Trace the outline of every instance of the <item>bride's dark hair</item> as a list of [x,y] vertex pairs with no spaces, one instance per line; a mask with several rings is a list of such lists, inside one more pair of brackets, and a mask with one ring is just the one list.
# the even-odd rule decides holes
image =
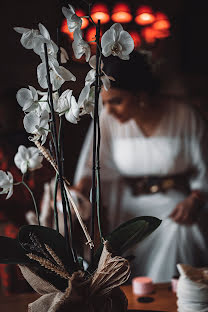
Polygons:
[[103,57],[104,68],[103,69],[106,74],[115,78],[115,82],[111,80],[111,87],[128,90],[133,92],[138,91],[144,91],[151,95],[157,93],[159,89],[159,79],[155,75],[152,70],[152,66],[148,63],[147,56],[143,53],[134,50],[130,55],[130,60],[122,60],[118,57],[115,56]]

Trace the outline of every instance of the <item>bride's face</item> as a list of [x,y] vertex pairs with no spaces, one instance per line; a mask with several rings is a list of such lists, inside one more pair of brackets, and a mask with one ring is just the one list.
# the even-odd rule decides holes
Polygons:
[[138,104],[136,100],[137,99],[135,95],[131,94],[129,91],[117,89],[115,88],[110,88],[107,92],[103,87],[101,93],[103,104],[106,108],[107,112],[122,123],[126,122],[135,117],[135,115],[138,109]]

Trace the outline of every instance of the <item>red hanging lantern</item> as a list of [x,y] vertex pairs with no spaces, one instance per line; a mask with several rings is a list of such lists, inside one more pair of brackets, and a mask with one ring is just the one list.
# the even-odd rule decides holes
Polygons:
[[151,8],[152,7],[146,6],[142,6],[138,8],[136,12],[135,22],[138,24],[143,26],[144,25],[152,24],[155,20],[155,17]]
[[153,25],[153,28],[157,30],[168,30],[170,27],[170,22],[168,18],[165,14],[161,12],[157,12],[156,14],[155,12],[155,21]]
[[99,19],[100,21],[100,23],[103,24],[108,23],[110,20],[110,18],[107,6],[105,4],[99,3],[93,6],[91,10],[91,16],[95,23],[96,21],[96,24]]
[[141,40],[140,36],[137,31],[133,30],[134,31],[130,31],[129,34],[130,34],[134,41],[134,45],[136,48],[140,46],[141,46]]
[[128,5],[124,3],[119,3],[115,5],[112,12],[112,16],[111,17],[112,21],[119,23],[129,23],[132,19],[132,17],[130,9]]

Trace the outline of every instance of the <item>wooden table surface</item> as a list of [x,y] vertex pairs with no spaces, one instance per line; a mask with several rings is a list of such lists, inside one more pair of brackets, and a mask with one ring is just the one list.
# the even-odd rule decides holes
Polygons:
[[133,310],[144,311],[149,311],[172,312],[177,312],[176,297],[175,293],[172,292],[170,287],[170,283],[164,283],[160,284],[156,284],[155,287],[155,291],[150,295],[144,297],[150,297],[154,299],[154,301],[150,303],[139,303],[137,299],[142,296],[134,295],[132,292],[132,287],[130,286],[124,286],[120,288],[125,292],[125,293],[128,299],[128,308]]
[[[125,286],[121,287],[125,293],[128,299],[129,304],[128,308],[131,310],[140,311],[147,311],[170,312],[177,312],[176,302],[176,298],[175,294],[170,291],[170,284],[156,284],[154,293],[148,296],[154,298],[154,301],[150,303],[139,303],[137,300],[139,296],[134,294],[133,296],[131,286]],[[0,312],[28,312],[27,307],[28,303],[35,301],[39,296],[33,293],[26,293],[28,294],[15,295],[6,297],[0,296]]]

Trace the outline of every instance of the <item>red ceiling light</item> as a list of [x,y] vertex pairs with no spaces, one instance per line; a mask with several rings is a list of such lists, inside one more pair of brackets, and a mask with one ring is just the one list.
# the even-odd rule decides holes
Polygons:
[[105,4],[99,3],[93,6],[91,10],[91,16],[95,23],[96,21],[96,24],[99,19],[100,21],[100,23],[103,24],[108,23],[110,20],[110,18],[107,6]]
[[155,43],[156,39],[157,39],[156,36],[156,32],[154,28],[150,27],[146,27],[144,28],[143,28],[141,32],[142,36],[147,43],[151,44]]
[[152,24],[155,20],[155,17],[152,10],[149,6],[142,6],[137,9],[135,21],[136,23],[143,26],[144,25]]
[[170,35],[170,31],[167,29],[163,29],[165,30],[155,30],[155,37],[159,39],[163,39],[169,37]]
[[159,12],[155,13],[155,21],[153,25],[154,29],[159,30],[166,30],[170,28],[170,23],[167,16],[163,13],[162,12]]
[[133,39],[134,40],[134,44],[136,48],[140,46],[141,46],[141,40],[140,36],[137,31],[133,31],[135,30],[129,32],[129,33]]
[[[96,37],[96,28],[97,27],[93,26],[88,29],[87,30],[85,36],[85,40],[91,44],[95,44],[97,43],[91,41],[95,41]],[[100,37],[102,36],[102,32],[100,30]]]
[[132,17],[130,9],[128,5],[124,3],[119,3],[115,5],[112,12],[112,16],[111,17],[112,21],[119,23],[129,23],[132,19]]

